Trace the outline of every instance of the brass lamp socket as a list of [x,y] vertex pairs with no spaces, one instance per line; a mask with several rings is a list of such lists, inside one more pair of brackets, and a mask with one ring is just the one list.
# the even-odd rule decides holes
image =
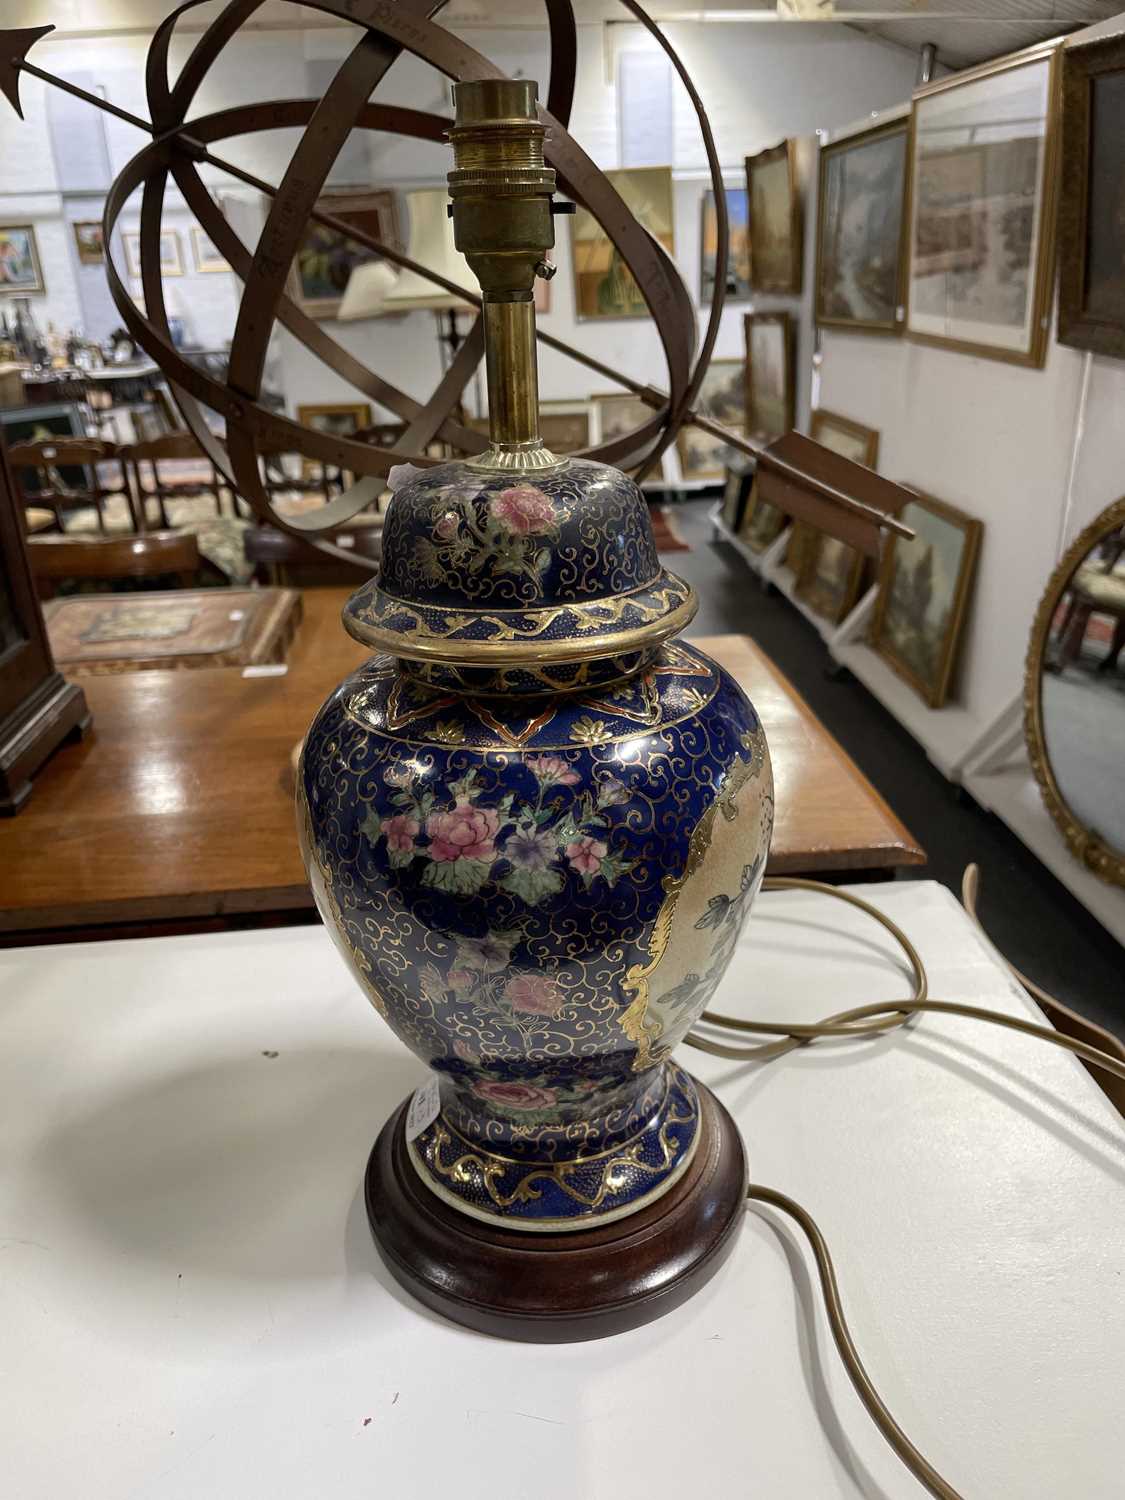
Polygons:
[[551,202],[555,187],[555,172],[545,164],[543,147],[545,131],[538,117],[536,81],[494,79],[455,84],[454,93],[456,109],[455,124],[447,134],[454,150],[455,168],[448,174],[455,242],[477,277],[485,300],[506,301],[530,298],[538,268],[555,242]]

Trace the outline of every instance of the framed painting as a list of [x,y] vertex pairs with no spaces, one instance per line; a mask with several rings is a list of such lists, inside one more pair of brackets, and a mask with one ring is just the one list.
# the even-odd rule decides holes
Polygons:
[[[595,441],[599,443],[614,441],[652,419],[657,412],[636,396],[626,392],[616,393],[595,394],[592,398],[592,405],[595,416]],[[635,454],[627,454],[613,461],[616,465],[628,471],[634,466],[641,449]],[[664,455],[661,456],[659,474],[664,473]],[[651,437],[645,446],[651,448]]]
[[20,225],[0,225],[0,294],[15,293],[29,294],[46,292],[40,261],[34,225]]
[[1125,360],[1125,36],[1120,34],[1062,52],[1062,158],[1059,209],[1059,293],[1058,338],[1062,344]]
[[865,567],[864,555],[840,540],[817,532],[802,553],[796,579],[796,594],[809,605],[813,612],[830,623],[839,624],[855,606],[861,590]]
[[228,271],[232,268],[200,225],[193,225],[191,229],[191,239],[195,272],[202,274],[213,274]]
[[[726,280],[726,298],[727,302],[748,300],[752,294],[750,274],[750,251],[748,225],[748,203],[746,190],[726,188],[725,192],[728,220],[729,247]],[[709,190],[702,194],[700,209],[701,220],[700,243],[700,304],[709,304],[714,288],[717,247],[717,218],[714,192]]]
[[[175,230],[165,230],[160,233],[159,243],[160,271],[162,278],[183,276],[184,272],[179,236]],[[142,276],[141,259],[141,237],[139,231],[125,231],[122,236],[125,251],[126,267],[129,275],[138,278]]]
[[[857,602],[865,574],[865,556],[848,544],[810,529],[796,561],[797,594],[819,615],[835,625],[843,620]],[[852,461],[874,469],[877,463],[879,439],[878,431],[828,410],[819,409],[811,415],[810,436],[822,445]]]
[[756,481],[750,488],[747,498],[739,531],[740,539],[755,553],[764,552],[780,535],[787,523],[787,517],[780,509],[759,497]]
[[[576,319],[583,320],[650,317],[648,307],[633,276],[610,238],[592,214],[580,207],[572,218],[571,237]],[[656,238],[671,257],[675,254],[672,174],[669,167],[610,170],[604,174],[645,229]]]
[[75,221],[72,226],[77,254],[81,265],[99,265],[104,263],[105,257],[103,227],[101,220],[95,221]]
[[[289,295],[303,311],[312,317],[330,319],[336,316],[353,270],[359,265],[379,258],[375,253],[339,230],[311,222],[294,259],[290,274]],[[353,191],[327,194],[318,199],[317,208],[351,224],[363,233],[397,248],[398,242],[394,197],[389,191]]]
[[1056,41],[933,82],[915,93],[908,155],[909,233],[906,333],[918,341],[1030,366],[1042,365],[1047,341],[1054,260],[1060,69]]
[[941,708],[947,698],[970,594],[972,579],[983,530],[982,522],[930,496],[920,494],[903,508],[901,519],[917,533],[908,541],[893,535],[887,538],[879,572],[879,587],[871,630],[871,644],[896,672],[913,687],[931,708]]
[[745,507],[753,480],[753,472],[738,465],[728,465],[725,471],[723,495],[720,505],[720,517],[723,525],[730,533],[737,535],[741,525]]
[[906,251],[905,222],[905,188],[909,120],[904,118],[873,127],[824,147],[820,152],[815,287],[815,314],[817,325],[895,335],[901,331],[900,311],[905,291]]
[[765,444],[791,430],[794,424],[795,398],[791,319],[787,312],[744,314],[744,333],[746,353],[746,430],[753,440]]
[[[302,425],[334,437],[351,438],[360,430],[372,424],[372,408],[368,402],[303,404],[297,406],[297,421]],[[319,460],[302,456],[302,477],[308,480],[316,477],[323,467]]]
[[751,281],[753,290],[798,295],[802,287],[802,252],[803,220],[800,200],[795,141],[788,141],[745,159],[747,186]]
[[590,446],[590,411],[588,402],[542,401],[539,408],[540,420],[540,434],[547,448],[559,456],[572,453]]
[[872,469],[877,465],[879,441],[879,432],[853,420],[819,407],[811,416],[810,435],[812,439],[843,457]]
[[[746,368],[743,360],[711,360],[694,403],[698,412],[744,435],[746,419]],[[723,440],[685,422],[677,434],[676,442],[683,480],[722,480],[731,449]]]

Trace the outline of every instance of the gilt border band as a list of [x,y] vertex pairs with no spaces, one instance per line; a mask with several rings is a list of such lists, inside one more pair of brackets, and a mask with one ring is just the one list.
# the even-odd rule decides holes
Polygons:
[[386,594],[373,583],[344,608],[344,627],[358,642],[403,659],[461,665],[511,666],[588,660],[655,646],[682,631],[696,615],[699,600],[689,584],[667,571],[652,584],[628,594],[537,609],[491,612],[416,605]]

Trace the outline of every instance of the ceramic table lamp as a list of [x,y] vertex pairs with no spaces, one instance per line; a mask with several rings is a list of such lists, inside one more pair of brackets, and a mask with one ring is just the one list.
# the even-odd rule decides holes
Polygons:
[[345,607],[346,629],[375,652],[324,704],[307,734],[298,779],[298,819],[309,876],[326,925],[372,1005],[433,1075],[384,1127],[367,1168],[367,1205],[376,1241],[390,1271],[426,1303],[476,1328],[542,1341],[595,1337],[644,1322],[682,1301],[719,1266],[741,1213],[746,1167],[737,1131],[719,1103],[672,1058],[723,976],[764,871],[774,808],[769,760],[761,725],[742,691],[711,659],[676,637],[696,612],[691,587],[659,565],[643,495],[625,474],[595,462],[551,455],[538,436],[533,283],[553,242],[554,172],[545,166],[534,82],[490,81],[457,85],[450,192],[456,241],[482,287],[491,436],[484,455],[416,472],[393,492],[385,522],[382,569]]

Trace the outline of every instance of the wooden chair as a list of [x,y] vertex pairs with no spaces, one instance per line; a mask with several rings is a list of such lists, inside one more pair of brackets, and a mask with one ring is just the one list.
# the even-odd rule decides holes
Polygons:
[[57,581],[63,579],[96,579],[113,580],[174,575],[183,588],[192,586],[201,561],[195,536],[190,532],[157,532],[120,537],[106,536],[37,536],[28,538],[27,547],[40,597],[53,598]]
[[[131,531],[144,530],[136,508],[121,453],[114,443],[94,438],[60,438],[15,443],[9,450],[9,458],[23,494],[24,505],[51,509],[60,531],[65,530],[65,516],[82,507],[92,507],[96,512],[98,533],[107,532],[105,510],[107,501],[120,495],[125,501]],[[24,477],[30,470],[39,477],[34,488]],[[116,469],[116,482],[107,483]]]
[[[190,432],[178,431],[122,447],[119,455],[132,473],[138,506],[143,512],[151,498],[156,500],[161,526],[167,528],[170,524],[166,508],[167,500],[213,496],[217,516],[223,514],[222,497],[228,488],[212,462]],[[193,473],[160,472],[160,463],[193,461]]]
[[[301,587],[350,584],[357,588],[361,580],[357,571],[346,564],[323,556],[310,543],[268,525],[250,527],[244,534],[243,543],[247,561],[253,565],[257,581]],[[373,573],[381,557],[382,525],[357,525],[353,523],[323,538],[369,562]]]

